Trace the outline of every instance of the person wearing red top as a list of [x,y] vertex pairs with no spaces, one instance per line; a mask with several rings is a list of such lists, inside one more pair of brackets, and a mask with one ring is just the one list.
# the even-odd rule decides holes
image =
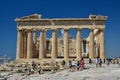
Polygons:
[[80,61],[80,67],[82,71],[84,68],[84,59],[82,57]]

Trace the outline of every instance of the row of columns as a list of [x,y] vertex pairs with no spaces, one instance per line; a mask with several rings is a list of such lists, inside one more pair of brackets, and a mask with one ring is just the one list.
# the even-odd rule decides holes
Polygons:
[[[37,39],[36,34],[36,30],[33,31],[33,42],[32,39],[32,31],[30,30],[28,30],[26,36],[25,35],[23,39],[22,37],[23,37],[22,34],[22,30],[18,30],[17,46],[17,54],[16,59],[20,59],[22,53],[24,53],[21,51],[24,51],[25,54],[27,52],[26,58],[28,59],[32,58],[33,54],[35,54],[35,50],[37,50],[32,48],[33,44],[36,45]],[[45,58],[45,48],[46,44],[45,41],[46,37],[45,39],[46,32],[43,30],[41,30],[40,35],[39,42],[40,40],[39,45],[39,59],[43,60],[41,59]],[[76,58],[79,60],[82,56],[82,44],[81,33],[81,29],[77,29],[76,44]],[[51,57],[52,59],[56,59],[57,57],[57,31],[58,30],[54,29],[52,31],[52,48]],[[69,35],[68,31],[70,30],[66,29],[64,31],[64,58],[67,62],[69,59]],[[90,31],[89,49],[89,58],[94,58],[94,31],[92,28]],[[100,30],[100,39],[99,37],[100,41],[100,58],[103,59],[105,58],[104,41],[104,34],[103,30]],[[25,44],[22,43],[22,40],[24,40],[24,42]],[[23,48],[21,44],[25,45],[24,46]],[[25,47],[25,49],[23,50],[22,49]]]

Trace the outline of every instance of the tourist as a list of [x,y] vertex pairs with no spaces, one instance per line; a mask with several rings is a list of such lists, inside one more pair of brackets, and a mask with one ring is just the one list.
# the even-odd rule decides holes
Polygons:
[[92,63],[92,59],[90,57],[89,59],[89,64],[91,64]]
[[66,66],[65,60],[63,60],[62,63],[63,68],[65,69],[65,64]]
[[72,71],[72,63],[70,59],[69,62],[69,71]]
[[107,59],[106,60],[106,63],[109,68],[110,61]]
[[118,65],[120,68],[120,62],[119,60]]
[[36,65],[34,61],[32,61],[32,69],[35,70],[36,69]]
[[99,66],[102,67],[102,60],[103,59],[99,58]]
[[33,60],[32,62],[31,67],[31,74],[35,74],[34,73],[36,69],[36,64]]
[[29,66],[28,65],[26,71],[27,69],[27,74],[30,75],[31,73],[31,67]]
[[80,67],[82,71],[84,68],[84,59],[82,57],[80,61]]
[[100,59],[97,57],[95,61],[96,63],[96,68],[98,68],[100,63]]
[[34,74],[34,70],[32,66],[30,74]]
[[104,63],[106,62],[105,58],[104,61],[103,59]]
[[117,64],[119,64],[118,59],[116,61]]
[[117,60],[118,66],[119,68],[120,66],[120,56]]
[[40,64],[38,64],[37,70],[38,68],[38,73],[41,74],[42,73],[42,69]]
[[80,62],[78,60],[77,62],[77,71],[79,71],[80,66]]
[[73,58],[72,63],[72,71],[75,71],[75,60]]

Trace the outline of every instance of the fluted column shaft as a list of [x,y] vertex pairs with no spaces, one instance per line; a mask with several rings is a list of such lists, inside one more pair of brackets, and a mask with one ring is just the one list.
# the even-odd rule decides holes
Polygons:
[[90,35],[89,48],[89,58],[94,58],[94,32],[93,31],[95,30],[91,29],[90,31]]
[[81,30],[79,28],[77,31],[76,44],[76,56],[77,60],[81,60],[80,59],[82,56],[82,49],[81,36]]
[[44,32],[45,31],[41,30],[40,34],[40,38],[39,51],[39,59],[43,59],[44,57]]
[[43,33],[44,35],[44,56],[46,56],[46,31],[45,29]]
[[27,46],[26,41],[27,43],[26,39],[25,30],[23,30],[22,33],[22,44],[21,42],[22,47],[21,51],[22,53],[21,54],[21,58],[25,58],[25,54],[27,54],[26,51],[27,53],[26,49],[27,51],[26,46]]
[[24,58],[27,58],[27,34],[28,33],[24,32]]
[[52,53],[51,57],[53,60],[57,58],[57,30],[53,29],[55,30],[52,30]]
[[104,30],[102,28],[100,31],[100,57],[103,61],[105,58],[105,52],[104,39]]
[[68,30],[64,30],[64,57],[65,61],[68,61],[69,57],[69,37]]
[[22,45],[21,43],[22,47],[22,48],[21,52],[22,50],[21,57],[22,58],[26,58],[27,50],[27,43],[26,39],[27,41],[26,37],[27,39],[26,35],[26,31],[24,29],[22,32]]
[[21,55],[21,58],[24,58],[24,30],[22,30],[22,35],[21,39],[22,39],[21,45],[22,45],[20,57]]
[[22,42],[22,38],[21,40],[22,36],[22,30],[18,30],[17,43],[17,49],[16,60],[20,59],[21,50],[22,46],[21,44]]
[[31,30],[28,31],[27,42],[27,59],[33,58],[32,57],[32,52],[33,54],[32,47],[32,34]]
[[44,45],[46,51],[46,31],[44,31]]
[[33,33],[33,44],[34,42],[33,47],[34,45],[33,50],[33,57],[37,57],[36,50],[36,45],[37,41],[36,30],[34,30]]

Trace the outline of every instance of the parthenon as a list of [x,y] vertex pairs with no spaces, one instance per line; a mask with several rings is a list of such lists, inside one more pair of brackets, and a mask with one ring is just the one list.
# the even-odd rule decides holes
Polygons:
[[[107,16],[95,15],[89,15],[89,17],[87,18],[61,18],[45,19],[40,17],[42,16],[38,14],[34,14],[32,15],[14,19],[17,23],[17,30],[18,34],[17,35],[17,45],[16,60],[23,60],[21,59],[27,60],[36,59],[42,61],[40,60],[49,59],[55,60],[58,59],[63,59],[66,61],[67,61],[72,58],[74,58],[78,60],[82,57],[86,58],[90,58],[93,59],[97,57],[101,58],[103,61],[105,58],[105,48],[104,35],[105,23],[107,19]],[[89,29],[90,32],[88,38],[84,39],[81,36],[81,30],[84,29]],[[76,36],[73,40],[73,38],[69,38],[69,30],[71,29],[75,29],[76,31]],[[58,29],[61,29],[63,32],[63,38],[58,38]],[[50,39],[46,37],[48,35],[46,31],[51,29],[52,33],[52,38]],[[37,32],[39,35],[39,37],[37,37]]]

